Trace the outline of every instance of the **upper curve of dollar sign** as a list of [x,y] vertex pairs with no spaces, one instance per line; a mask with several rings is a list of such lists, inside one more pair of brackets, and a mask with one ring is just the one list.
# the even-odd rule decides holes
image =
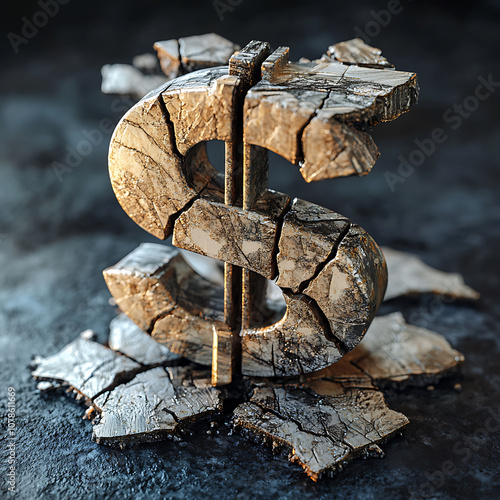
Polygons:
[[[223,291],[195,273],[175,249],[157,245],[142,246],[105,274],[106,281],[120,308],[142,328],[173,351],[197,362],[213,365],[216,385],[230,382],[234,371],[251,376],[290,376],[314,371],[333,364],[360,342],[386,293],[387,272],[383,255],[371,236],[344,216],[322,207],[267,188],[268,149],[296,164],[307,182],[369,172],[379,154],[371,136],[362,130],[375,124],[396,118],[416,101],[418,92],[415,74],[381,67],[367,67],[338,61],[288,62],[288,47],[281,47],[271,53],[268,43],[253,41],[232,56],[229,66],[195,71],[171,81],[146,96],[124,115],[113,134],[109,156],[109,170],[114,193],[127,214],[142,228],[161,239],[171,236],[174,246],[226,262]],[[276,322],[265,304],[264,278],[276,281],[286,300],[286,313]],[[217,139],[226,142],[225,176],[218,174],[208,160],[204,142]],[[213,306],[224,293],[224,309]],[[125,284],[119,272],[130,274]]]

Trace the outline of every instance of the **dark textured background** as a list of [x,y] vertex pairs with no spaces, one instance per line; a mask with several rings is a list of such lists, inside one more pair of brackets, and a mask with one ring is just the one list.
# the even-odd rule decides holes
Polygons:
[[[320,57],[330,43],[350,38],[373,18],[370,10],[386,9],[387,2],[272,2],[244,0],[220,21],[211,2],[71,1],[15,55],[6,36],[10,32],[20,33],[23,15],[31,18],[39,8],[34,1],[3,1],[0,79],[0,354],[2,458],[5,452],[6,400],[8,385],[17,390],[18,429],[17,498],[51,498],[401,498],[412,496],[447,498],[499,498],[499,433],[480,430],[488,423],[500,426],[500,308],[499,99],[499,89],[454,131],[442,118],[447,109],[474,93],[480,75],[499,81],[500,3],[496,1],[455,2],[402,1],[403,9],[372,40],[399,69],[417,71],[421,87],[420,104],[395,122],[375,127],[373,136],[383,154],[369,177],[333,180],[307,186],[294,167],[272,157],[271,187],[342,212],[368,230],[379,243],[413,252],[440,269],[461,273],[483,296],[478,305],[445,302],[428,297],[385,304],[384,311],[402,309],[407,319],[441,333],[467,357],[460,375],[437,386],[435,390],[415,389],[387,395],[391,407],[405,413],[412,420],[404,434],[385,445],[386,459],[357,460],[337,476],[314,484],[285,459],[224,430],[217,437],[206,435],[206,425],[182,442],[151,445],[121,452],[99,447],[90,440],[91,424],[81,420],[82,407],[60,396],[40,397],[27,369],[33,354],[52,355],[86,328],[94,328],[105,342],[108,324],[114,313],[100,272],[150,237],[131,222],[117,204],[107,179],[106,160],[109,133],[60,183],[52,168],[53,161],[64,162],[67,144],[75,147],[83,138],[83,131],[95,129],[104,117],[117,122],[126,107],[123,101],[100,94],[100,65],[111,62],[129,62],[134,55],[148,51],[155,40],[215,31],[243,45],[253,38],[291,47],[292,59]],[[428,138],[435,127],[444,127],[449,138],[392,193],[384,174],[397,171],[399,154],[406,158],[416,146],[414,140]],[[3,457],[0,493],[6,493]],[[457,380],[464,387],[460,393],[452,389]]]

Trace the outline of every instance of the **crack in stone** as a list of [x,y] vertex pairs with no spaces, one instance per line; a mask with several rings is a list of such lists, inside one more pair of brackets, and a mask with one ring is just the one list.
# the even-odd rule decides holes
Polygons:
[[297,132],[297,158],[299,162],[304,160],[304,154],[302,141],[302,137],[305,129],[317,115],[319,110],[321,110],[326,102],[330,95],[331,91],[327,91],[326,94],[321,103],[315,110],[314,112],[304,124]]

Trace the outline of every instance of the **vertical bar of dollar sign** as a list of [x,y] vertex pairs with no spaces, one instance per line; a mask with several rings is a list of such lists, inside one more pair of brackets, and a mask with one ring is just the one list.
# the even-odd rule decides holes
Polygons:
[[[243,175],[243,208],[251,211],[258,199],[268,188],[269,153],[267,149],[259,146],[247,143],[244,136]],[[253,326],[262,324],[262,312],[264,308],[267,285],[267,278],[247,269],[242,269],[242,328],[249,328]],[[278,47],[262,64],[260,70],[262,79],[269,79],[275,71],[279,71],[288,61],[289,47]]]
[[[236,89],[232,125],[231,141],[226,142],[225,153],[225,204],[229,206],[241,206],[249,209],[260,192],[267,187],[267,151],[257,146],[243,145],[243,106],[245,94],[261,77],[261,65],[270,53],[270,45],[266,42],[252,41],[240,51],[231,57],[229,67],[229,74],[238,77],[239,81]],[[239,332],[242,326],[249,326],[250,322],[252,303],[251,298],[253,293],[255,303],[265,295],[265,279],[235,265],[225,263],[224,272],[224,325],[214,324],[212,371],[212,385],[224,385],[231,382],[234,375],[241,372],[241,348],[239,340]],[[265,176],[258,176],[253,179],[252,164],[255,160],[259,173],[265,168]],[[265,177],[265,182],[261,181]]]

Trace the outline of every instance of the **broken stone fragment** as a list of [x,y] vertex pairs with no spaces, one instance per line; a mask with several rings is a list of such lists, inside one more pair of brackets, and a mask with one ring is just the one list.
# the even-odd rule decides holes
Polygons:
[[405,416],[388,408],[382,393],[376,390],[352,390],[343,388],[340,384],[331,383],[328,387],[324,386],[319,394],[307,389],[296,387],[276,387],[256,388],[249,402],[239,405],[234,412],[234,424],[236,428],[243,429],[265,440],[271,440],[274,446],[287,448],[291,462],[298,462],[305,470],[309,477],[316,480],[327,471],[335,471],[370,447],[384,441],[410,422]]
[[307,296],[313,299],[323,313],[331,329],[331,333],[344,347],[344,351],[350,351],[360,342],[374,317],[379,305],[383,298],[387,280],[387,272],[383,255],[373,239],[362,228],[352,223],[339,243],[334,256],[318,269],[318,273],[310,282],[303,292]]
[[89,400],[102,393],[112,388],[121,381],[129,379],[142,369],[140,364],[107,348],[102,345],[92,341],[79,338],[69,344],[58,353],[48,357],[36,357],[33,363],[37,368],[31,373],[35,379],[53,381],[67,384],[85,398]]
[[125,355],[143,365],[151,365],[160,364],[166,361],[180,359],[179,355],[171,352],[163,345],[154,340],[146,333],[142,330],[128,317],[124,314],[120,314],[110,322],[110,332],[108,342],[109,347],[115,351]]
[[188,71],[209,67],[227,65],[230,58],[240,47],[229,40],[215,33],[208,33],[208,34],[179,38],[179,52],[183,67]]
[[[137,442],[147,442],[161,440],[195,418],[199,418],[222,409],[222,402],[219,391],[212,387],[196,387],[188,379],[189,367],[157,367],[139,374],[130,382],[118,386],[111,391],[103,394],[94,401],[100,409],[100,414],[93,428],[93,439],[100,444],[122,447]],[[185,382],[192,385],[184,385]]]
[[107,285],[121,310],[125,313],[144,331],[151,332],[155,322],[160,318],[168,314],[177,306],[184,308],[189,313],[196,316],[203,316],[207,318],[220,319],[220,309],[222,302],[222,289],[197,274],[186,262],[177,249],[164,245],[144,243],[115,265],[107,269],[103,272]]
[[231,141],[233,116],[237,111],[235,107],[236,92],[239,78],[228,74],[229,70],[226,66],[202,70],[182,76],[172,81],[162,93],[163,100],[175,133],[175,142],[177,150],[182,155],[186,155],[190,148],[203,141],[216,140]]
[[133,66],[141,71],[151,73],[159,73],[159,65],[158,58],[154,54],[150,53],[145,53],[133,57],[132,64]]
[[340,176],[363,175],[368,173],[380,155],[378,149],[370,135],[345,124],[339,122],[325,113],[318,113],[307,127],[302,136],[302,145],[305,158],[299,171],[307,182],[317,181]]
[[[259,436],[277,448],[282,447],[290,451],[290,459],[302,465],[310,477],[315,480],[324,474],[335,471],[357,456],[383,456],[379,445],[409,423],[405,416],[388,408],[379,387],[389,384],[398,388],[408,384],[434,383],[463,361],[463,356],[455,350],[438,334],[406,324],[399,313],[376,318],[360,345],[332,366],[296,379],[246,379],[255,388],[251,399],[238,405],[234,413],[233,425],[246,433]],[[134,361],[145,361],[153,364],[162,359],[164,352],[159,344],[152,350],[150,337],[136,333],[134,346],[122,340],[128,336],[120,335],[111,342],[133,359],[128,358],[92,341],[79,338],[53,357],[37,359],[38,367],[33,373],[35,378],[50,383],[45,390],[67,383],[79,392],[97,415],[93,422],[94,426],[93,438],[100,444],[122,447],[137,443],[161,440],[198,418],[221,410],[222,393],[210,385],[210,369],[194,370],[192,366],[157,367],[149,368]],[[126,326],[126,319],[122,316],[113,321],[112,329],[116,332]]]
[[152,335],[153,339],[163,344],[170,352],[202,364],[211,364],[213,321],[223,321],[223,290],[199,275],[187,264],[178,250],[167,246],[155,244],[142,244],[118,263],[104,271],[105,280],[119,308],[142,329]]
[[277,256],[277,262],[279,274],[276,284],[281,287],[289,288],[296,294],[312,278],[320,265],[330,257],[338,242],[348,229],[349,221],[346,217],[320,206],[296,198],[284,218],[279,241],[279,252]]
[[163,105],[161,92],[163,88],[170,88],[171,84],[165,86],[148,95],[128,111],[121,119],[115,130],[111,141],[108,161],[110,178],[115,195],[123,208],[132,219],[145,230],[161,239],[166,239],[173,224],[173,218],[208,185],[216,174],[206,155],[205,144],[200,144],[193,148],[186,157],[180,157],[176,149],[175,132]]
[[[98,343],[80,338],[72,342],[57,354],[47,358],[35,358],[37,367],[33,372],[34,379],[41,380],[39,390],[44,391],[67,385],[83,398],[89,409],[86,413],[98,412],[94,423],[93,438],[100,444],[123,447],[138,442],[148,442],[163,439],[189,422],[222,409],[222,399],[220,391],[210,386],[210,369],[194,370],[191,365],[184,366],[158,367],[157,363],[171,361],[171,356],[165,353],[165,348],[150,338],[146,333],[137,331],[137,327],[122,315],[115,319],[112,325],[112,343],[128,355],[124,356]],[[132,327],[136,329],[131,335]]]
[[157,53],[162,71],[169,77],[174,78],[180,74],[181,66],[179,47],[179,42],[175,38],[170,40],[160,41],[154,43],[153,47]]
[[114,266],[106,269],[103,273],[107,285],[119,308],[137,324],[143,331],[150,331],[158,316],[167,312],[175,306],[178,292],[178,283],[189,273],[190,269],[178,255],[178,251],[170,247],[152,244],[142,244]]
[[360,66],[365,66],[377,68],[393,68],[394,66],[388,62],[386,58],[382,56],[382,52],[380,49],[367,45],[361,38],[356,38],[354,39],[332,45],[328,48],[327,55],[343,63],[352,64],[356,64]]
[[301,294],[285,294],[287,309],[285,314],[281,320],[267,327],[244,329],[241,333],[242,365],[242,374],[252,376],[269,377],[297,375],[314,371],[338,361],[344,353],[336,343],[326,338],[325,333],[325,325],[312,300]]
[[202,35],[198,35],[163,41],[159,41],[154,44],[163,72],[170,77],[175,77],[181,74],[209,67],[227,65],[231,56],[235,51],[239,49],[239,46],[215,33],[210,33]]
[[[378,157],[378,151],[370,136],[361,130],[382,121],[393,120],[406,111],[417,100],[418,90],[415,74],[372,67],[359,66],[354,63],[327,60],[323,61],[291,63],[287,61],[288,52],[279,47],[262,65],[263,79],[250,89],[245,98],[244,115],[244,136],[245,142],[263,147],[279,154],[293,163],[302,165],[301,172],[307,182],[323,179],[369,172]],[[373,55],[378,50],[367,46]],[[384,58],[377,58],[381,65]]]
[[[210,365],[212,361],[213,344],[213,323],[190,313],[181,307],[174,307],[169,313],[161,316],[155,323],[151,333],[153,339],[158,342],[166,346],[170,351],[197,363],[205,365]],[[218,321],[223,319],[221,310]]]
[[222,203],[210,202],[202,199],[196,201],[190,208],[180,215],[174,226],[173,244],[177,247],[252,270],[267,278],[271,279],[275,278],[274,253],[278,229],[279,220],[289,202],[289,196],[269,190],[252,210],[246,210],[236,207],[229,207]]
[[396,297],[408,295],[414,295],[424,293],[431,293],[445,296],[456,299],[461,299],[478,300],[480,296],[478,292],[466,285],[461,275],[456,273],[448,273],[434,269],[423,262],[416,256],[384,247],[382,250],[387,262],[389,277],[387,289],[384,300],[389,300]]
[[385,383],[398,384],[414,379],[413,384],[424,384],[436,381],[448,374],[464,361],[464,355],[452,348],[444,337],[432,331],[412,325],[406,323],[401,313],[397,312],[386,316],[376,318],[359,347],[347,356],[348,360],[357,366],[372,378],[378,386]]
[[135,67],[127,64],[113,64],[111,65],[104,65],[101,70],[102,78],[101,91],[106,94],[131,95],[136,99],[140,99],[149,92],[168,81],[163,75],[145,74]]

